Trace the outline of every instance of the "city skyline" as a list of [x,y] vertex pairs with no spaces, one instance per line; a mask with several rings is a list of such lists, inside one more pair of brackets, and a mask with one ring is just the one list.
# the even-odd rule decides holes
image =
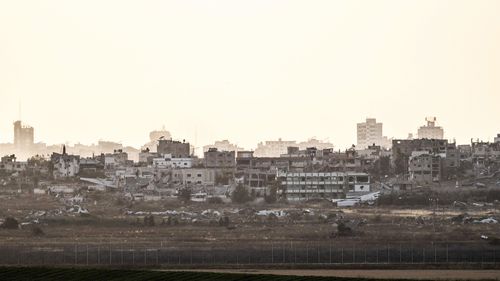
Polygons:
[[[17,126],[21,126],[20,121],[22,122],[22,126],[31,129],[31,142],[38,143],[43,143],[49,145],[63,145],[61,144],[72,145],[78,144],[85,145],[95,145],[100,141],[107,141],[119,143],[125,147],[130,147],[139,149],[154,140],[150,139],[148,143],[146,136],[142,143],[136,145],[113,139],[105,139],[99,138],[87,143],[80,141],[73,142],[65,141],[51,143],[36,137],[38,132],[37,132],[35,127],[20,120],[18,120],[11,124],[15,126],[13,131],[11,126],[10,134],[12,139],[3,141],[0,137],[0,144],[12,144],[14,149],[16,144],[14,133],[16,131],[16,123],[20,123]],[[210,142],[204,143],[197,143],[195,144],[193,139],[178,137],[167,128],[164,125],[159,132],[157,129],[151,129],[148,134],[156,133],[157,134],[163,130],[167,132],[166,136],[160,136],[174,140],[185,141],[191,143],[196,155],[200,155],[207,150],[206,148],[223,141],[228,141],[232,145],[236,146],[240,145],[232,140],[235,139],[231,136],[226,136],[220,139],[216,139]],[[321,139],[314,136],[310,136],[302,139],[295,139],[279,137],[275,139],[270,138],[258,140],[253,146],[245,147],[239,147],[239,150],[255,150],[261,145],[268,141],[275,142],[273,141],[294,142],[296,146],[301,145],[296,141],[307,141],[314,140],[330,142],[330,138]],[[454,141],[458,144],[469,144],[471,140],[477,141],[494,142],[498,137],[498,133],[487,139],[483,139],[473,136],[469,137],[468,142],[461,143],[452,138],[447,138],[446,132],[443,139]],[[357,136],[353,136],[353,140],[352,144],[342,147],[333,142],[331,143],[335,149],[347,149],[354,145],[359,149],[366,149],[367,144],[359,147],[359,132],[357,132]],[[417,139],[422,138],[411,130],[406,137],[383,136],[389,142],[393,139],[405,139],[409,137]],[[368,117],[367,116],[366,121],[371,120],[376,120],[376,118]],[[353,125],[359,130],[360,122]],[[422,129],[422,126],[413,130],[417,132]],[[7,136],[2,132],[0,132],[0,136]],[[380,145],[377,141],[373,141],[375,144]],[[380,134],[382,135],[382,128],[380,128]],[[366,141],[370,142],[368,136]],[[427,117],[426,117],[425,122],[428,122]],[[380,124],[386,125],[382,121]],[[435,123],[435,117],[432,117]],[[429,124],[420,124],[424,126]],[[34,129],[36,133],[32,133]],[[438,127],[442,130],[444,128]],[[390,148],[390,146],[385,148]]]

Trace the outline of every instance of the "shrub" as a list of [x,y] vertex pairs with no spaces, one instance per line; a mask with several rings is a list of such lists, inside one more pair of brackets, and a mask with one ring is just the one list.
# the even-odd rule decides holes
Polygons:
[[232,194],[232,201],[236,203],[245,203],[249,201],[251,201],[251,197],[246,188],[246,187],[241,184],[239,184],[235,189]]
[[191,189],[189,188],[184,188],[180,190],[179,189],[178,195],[178,199],[182,201],[183,202],[189,202],[191,199]]
[[144,225],[147,226],[155,226],[155,223],[154,216],[152,215],[148,216],[145,216],[144,219]]
[[269,191],[269,194],[265,194],[264,198],[266,203],[271,204],[276,202],[277,200],[277,188],[276,186],[272,186]]
[[35,236],[43,236],[45,234],[43,230],[39,227],[38,226],[34,226],[31,230],[32,231],[32,235]]
[[9,229],[17,229],[19,228],[19,224],[17,220],[15,218],[11,217],[7,217],[4,222],[1,226],[2,228]]
[[222,204],[224,203],[222,199],[219,197],[210,197],[207,199],[207,203],[212,204]]

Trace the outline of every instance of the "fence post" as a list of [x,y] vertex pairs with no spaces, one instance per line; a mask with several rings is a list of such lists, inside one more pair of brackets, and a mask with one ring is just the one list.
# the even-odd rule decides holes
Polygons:
[[401,265],[402,261],[402,244],[400,244],[399,255],[399,262]]
[[446,246],[446,263],[449,263],[449,248],[447,243]]
[[341,262],[343,265],[344,261],[344,249],[342,246],[341,253]]
[[366,246],[365,244],[364,251],[364,262],[366,265],[367,261],[367,255]]
[[390,254],[389,245],[387,245],[387,262],[389,265],[390,261]]
[[284,244],[280,247],[283,247],[283,264],[285,264],[286,254],[286,247]]
[[437,261],[437,253],[436,246],[434,243],[434,262],[436,265]]
[[331,265],[332,261],[332,246],[330,242],[329,251],[329,262]]
[[318,248],[317,252],[318,256],[318,263],[321,263],[320,258],[320,247],[318,243]]
[[308,244],[306,244],[306,263],[309,264],[309,251]]
[[355,243],[353,246],[353,264],[357,263],[356,262],[355,258],[356,256],[356,252]]
[[274,263],[274,245],[272,242],[272,249],[271,254],[272,252],[271,262]]

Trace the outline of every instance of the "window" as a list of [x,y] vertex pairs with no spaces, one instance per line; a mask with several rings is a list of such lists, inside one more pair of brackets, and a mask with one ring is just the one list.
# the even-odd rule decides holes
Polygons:
[[367,176],[358,176],[357,178],[357,182],[365,183],[369,182],[369,177]]
[[197,174],[197,177],[202,177],[202,174]]

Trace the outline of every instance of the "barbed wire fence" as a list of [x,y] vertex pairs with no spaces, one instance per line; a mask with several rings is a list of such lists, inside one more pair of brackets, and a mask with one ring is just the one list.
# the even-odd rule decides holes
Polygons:
[[285,242],[250,245],[239,247],[212,246],[209,244],[182,246],[143,244],[138,245],[130,244],[65,244],[45,246],[27,245],[6,245],[0,246],[0,264],[4,265],[37,266],[64,266],[68,265],[81,266],[130,266],[134,267],[175,266],[248,266],[252,265],[285,266],[315,265],[319,266],[340,265],[444,265],[451,264],[488,265],[496,265],[499,259],[500,247],[487,245],[450,244],[446,243],[423,245],[399,244],[375,245],[366,245],[360,244],[344,245],[332,243],[303,243]]

